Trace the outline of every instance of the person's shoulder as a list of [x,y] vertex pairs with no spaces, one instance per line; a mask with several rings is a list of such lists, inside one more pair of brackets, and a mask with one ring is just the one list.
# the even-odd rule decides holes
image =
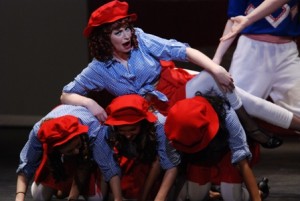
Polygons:
[[141,28],[137,27],[134,27],[135,32],[138,33],[144,33],[144,32]]
[[133,28],[135,29],[135,33],[137,37],[141,37],[141,36],[146,34],[143,29],[142,29],[138,27]]
[[113,62],[113,60],[109,59],[111,60],[105,61],[100,61],[95,58],[93,58],[90,62],[87,67],[87,69],[92,69],[97,71],[102,70],[106,68],[110,67]]
[[88,66],[91,67],[95,66],[104,65],[105,63],[96,59],[97,58],[93,58],[89,63]]

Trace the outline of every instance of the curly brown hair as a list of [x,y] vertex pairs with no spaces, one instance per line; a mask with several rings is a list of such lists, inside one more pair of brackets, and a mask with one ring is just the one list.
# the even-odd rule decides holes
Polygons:
[[110,38],[110,34],[111,34],[113,30],[118,29],[122,27],[127,27],[131,29],[132,34],[131,41],[133,49],[138,47],[138,43],[137,39],[131,18],[127,17],[129,18],[123,18],[112,23],[107,23],[100,26],[94,28],[88,39],[88,46],[91,56],[95,58],[100,61],[104,62],[109,60],[112,59],[113,55],[113,47]]

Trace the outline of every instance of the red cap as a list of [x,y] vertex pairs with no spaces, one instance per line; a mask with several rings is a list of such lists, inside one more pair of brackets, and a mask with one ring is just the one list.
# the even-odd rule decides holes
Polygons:
[[128,3],[126,2],[121,2],[117,0],[115,0],[101,6],[92,13],[89,20],[88,24],[84,30],[84,36],[87,37],[89,36],[95,26],[96,27],[102,25],[102,24],[114,22],[120,19],[124,18],[129,17],[134,21],[137,19],[137,15],[135,13],[131,14],[128,14]]
[[107,112],[108,116],[105,122],[105,124],[113,126],[124,125],[133,124],[145,119],[150,122],[154,122],[158,119],[157,118],[152,112],[149,112],[149,105],[147,101],[142,97],[139,95],[132,94],[130,95],[125,95],[115,98],[112,102],[107,108]]
[[215,136],[219,128],[219,122],[218,117],[215,111],[208,101],[204,98],[197,95],[196,97],[179,101],[175,105],[171,107],[168,114],[165,125],[165,132],[167,137],[171,142],[175,149],[183,152],[190,153],[194,153],[204,149]]
[[35,177],[35,181],[39,183],[40,181],[41,183],[42,173],[43,169],[45,168],[46,162],[48,159],[48,153],[51,152],[54,147],[61,145],[67,142],[76,136],[83,134],[88,132],[88,126],[83,125],[80,123],[78,118],[70,115],[67,115],[47,120],[41,124],[39,131],[37,135],[39,139],[43,145],[43,154],[41,162],[39,166],[36,171]]
[[70,115],[67,115],[51,119],[44,122],[41,126],[38,133],[38,137],[41,142],[47,144],[48,149],[61,145],[67,142],[71,139],[78,135],[83,134],[88,132],[88,126],[83,125],[80,123],[78,118]]

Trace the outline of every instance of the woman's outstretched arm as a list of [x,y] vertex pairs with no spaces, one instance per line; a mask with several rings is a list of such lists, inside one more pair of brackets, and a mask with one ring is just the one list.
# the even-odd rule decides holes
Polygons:
[[250,13],[246,16],[242,16],[242,15],[234,17],[233,16],[230,20],[232,21],[233,25],[230,32],[222,37],[220,40],[223,41],[236,36],[239,33],[246,27],[257,21],[270,14],[283,5],[290,0],[265,0],[256,8]]

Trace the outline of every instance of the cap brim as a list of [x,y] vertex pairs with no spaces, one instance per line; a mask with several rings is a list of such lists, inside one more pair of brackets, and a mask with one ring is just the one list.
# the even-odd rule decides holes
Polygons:
[[133,116],[126,116],[126,118],[120,118],[108,117],[106,121],[105,122],[106,125],[114,126],[127,125],[134,124],[138,122],[143,120],[144,119],[150,122],[151,123],[153,123],[157,121],[157,117],[153,114],[151,112],[147,112],[147,115],[143,117]]

